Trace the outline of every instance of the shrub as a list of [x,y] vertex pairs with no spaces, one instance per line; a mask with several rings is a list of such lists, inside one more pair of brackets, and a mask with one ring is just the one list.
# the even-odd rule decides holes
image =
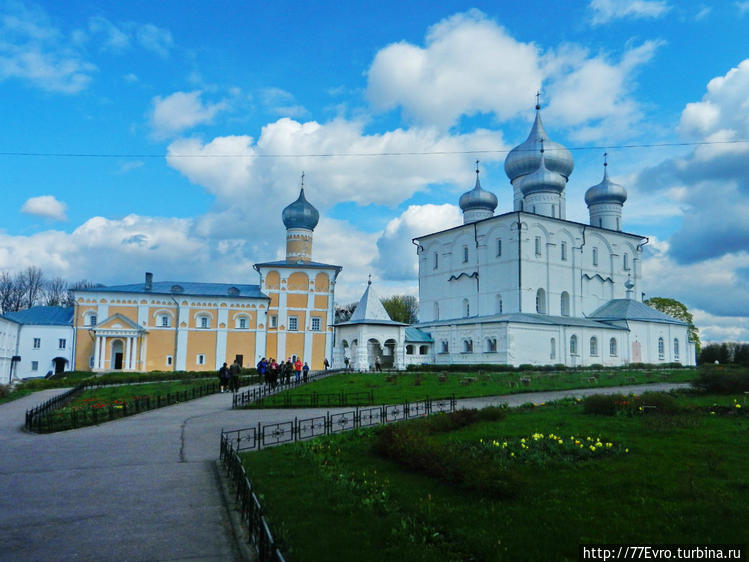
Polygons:
[[599,394],[594,394],[584,398],[583,403],[583,410],[585,414],[614,416],[617,412],[617,402],[622,402],[626,401],[626,397],[621,394],[611,394],[607,395]]
[[0,385],[0,399],[8,397],[10,394],[10,390],[8,386],[6,385]]
[[644,406],[655,406],[655,413],[660,414],[672,414],[677,413],[680,409],[675,398],[671,394],[664,392],[644,392],[637,400],[638,404]]
[[723,394],[736,393],[740,393],[749,391],[749,368],[730,368],[709,365],[700,367],[698,378],[691,384],[706,393],[718,393]]

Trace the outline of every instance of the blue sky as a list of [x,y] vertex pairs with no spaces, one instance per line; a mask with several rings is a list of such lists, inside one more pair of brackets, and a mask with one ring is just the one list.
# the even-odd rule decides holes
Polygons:
[[381,2],[376,13],[370,3],[228,2],[0,2],[0,124],[0,185],[4,201],[0,234],[0,269],[12,272],[34,265],[72,282],[84,278],[108,284],[139,281],[147,269],[163,280],[258,282],[251,263],[282,257],[281,209],[296,197],[303,169],[308,199],[322,212],[313,250],[315,259],[344,265],[336,293],[341,303],[357,299],[370,272],[386,293],[417,293],[412,237],[460,223],[457,197],[473,185],[473,160],[481,160],[482,185],[498,194],[500,213],[512,209],[512,191],[502,167],[506,151],[526,139],[537,90],[541,90],[544,123],[551,138],[571,148],[576,165],[567,188],[567,218],[586,223],[585,190],[601,180],[603,151],[609,152],[609,175],[628,190],[623,229],[651,237],[643,265],[647,294],[679,298],[694,311],[705,340],[749,340],[749,142],[749,115],[749,1],[715,3],[665,0],[596,0],[566,3]]

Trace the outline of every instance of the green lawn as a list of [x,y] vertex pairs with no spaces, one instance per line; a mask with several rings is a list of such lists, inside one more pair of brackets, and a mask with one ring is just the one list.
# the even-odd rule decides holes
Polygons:
[[[578,543],[749,543],[749,479],[749,415],[709,415],[702,410],[670,415],[600,416],[586,415],[574,400],[539,407],[508,410],[504,419],[478,422],[449,432],[427,433],[425,420],[396,424],[421,437],[407,445],[406,461],[419,461],[407,469],[402,463],[385,457],[376,444],[386,429],[361,430],[242,455],[245,467],[263,502],[272,529],[288,558],[299,561],[346,560],[368,561],[465,560],[578,560]],[[744,395],[679,397],[681,405],[705,403],[736,404]],[[474,477],[457,478],[455,468],[461,467]],[[600,438],[600,452],[583,455]],[[556,456],[555,447],[566,448],[572,456]],[[578,460],[576,440],[582,444]],[[546,455],[540,444],[553,452]]]
[[[690,382],[696,377],[697,369],[678,369],[648,370],[614,370],[567,372],[485,372],[478,370],[443,374],[426,372],[389,374],[349,373],[332,376],[273,395],[262,402],[250,404],[249,408],[275,408],[287,405],[297,407],[311,404],[313,391],[320,396],[319,404],[329,404],[321,399],[324,394],[349,395],[372,392],[373,404],[386,404],[450,397],[463,398],[498,395],[522,392],[604,387],[660,382]],[[345,402],[349,404],[361,404],[361,397],[349,396]]]

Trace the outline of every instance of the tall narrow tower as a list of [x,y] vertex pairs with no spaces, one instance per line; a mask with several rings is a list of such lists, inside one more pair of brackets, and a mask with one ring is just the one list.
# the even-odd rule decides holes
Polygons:
[[304,174],[303,172],[299,197],[282,211],[282,219],[287,231],[286,238],[286,260],[290,262],[311,262],[312,251],[313,231],[319,221],[319,211],[307,201],[304,194]]
[[604,154],[604,176],[602,181],[598,184],[588,189],[585,195],[585,200],[589,209],[590,225],[607,229],[621,231],[622,227],[621,221],[623,205],[627,198],[627,192],[623,186],[613,183],[609,178],[607,172],[607,165],[606,154]]

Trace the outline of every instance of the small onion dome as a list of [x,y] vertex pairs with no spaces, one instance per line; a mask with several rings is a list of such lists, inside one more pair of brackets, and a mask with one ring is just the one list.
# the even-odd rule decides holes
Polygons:
[[540,107],[536,105],[536,117],[529,135],[525,141],[511,150],[505,160],[504,169],[511,182],[523,176],[534,172],[539,166],[540,156],[538,149],[542,141],[546,152],[545,156],[546,168],[550,171],[558,173],[568,179],[574,168],[574,162],[570,151],[562,145],[550,140],[543,126],[540,115]]
[[566,180],[564,176],[557,172],[548,169],[547,164],[546,154],[544,150],[537,152],[539,159],[538,167],[531,173],[520,178],[517,185],[525,197],[533,193],[546,192],[551,192],[562,193],[566,186]]
[[498,204],[498,199],[494,193],[482,189],[477,172],[475,187],[462,195],[459,200],[459,205],[462,211],[465,212],[470,210],[483,209],[487,210],[493,213]]
[[304,190],[302,187],[298,199],[286,207],[282,212],[282,219],[286,229],[297,228],[313,230],[319,221],[319,211],[307,201],[304,195]]
[[588,206],[595,204],[606,203],[614,203],[623,204],[627,199],[627,193],[624,187],[614,183],[609,180],[607,172],[607,166],[604,164],[604,176],[602,181],[598,184],[589,188],[586,192],[585,197],[585,201]]

